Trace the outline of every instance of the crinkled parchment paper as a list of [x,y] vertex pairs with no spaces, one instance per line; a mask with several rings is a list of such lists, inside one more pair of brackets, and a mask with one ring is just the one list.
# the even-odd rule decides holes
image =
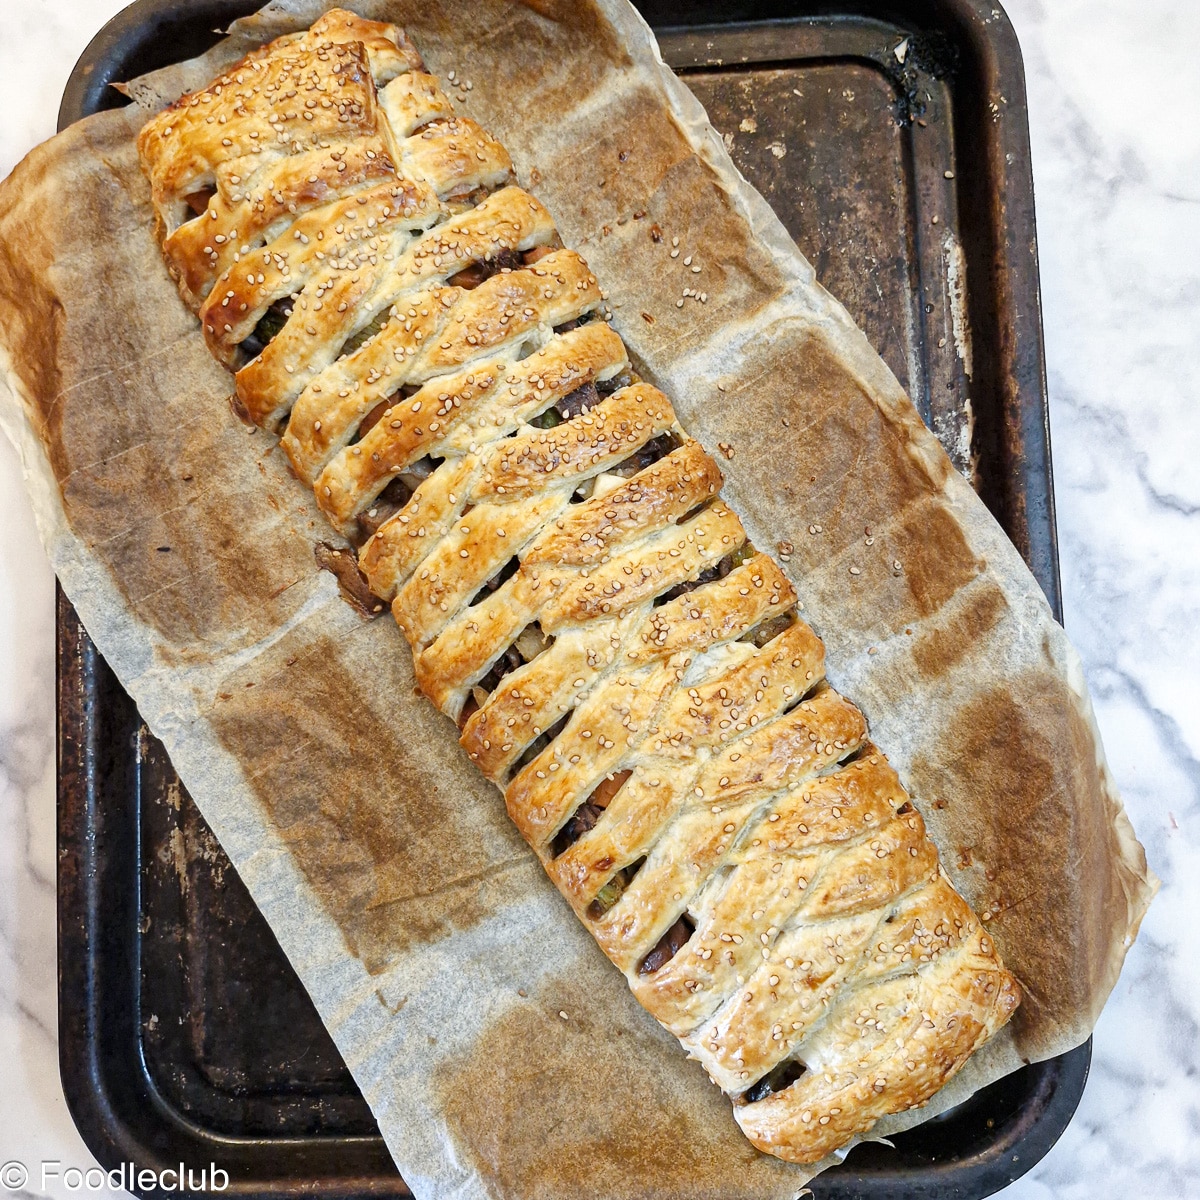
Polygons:
[[[787,1198],[810,1173],[756,1153],[738,1132],[725,1099],[632,998],[507,821],[500,795],[469,766],[450,723],[414,695],[409,654],[391,619],[363,622],[314,566],[312,544],[330,534],[270,437],[248,431],[230,413],[231,378],[211,359],[162,266],[132,138],[145,114],[133,108],[88,118],[32,153],[0,188],[0,339],[7,379],[0,419],[21,452],[50,560],[94,640],[131,694],[275,931],[363,1090],[405,1178],[418,1196]],[[1026,994],[1015,1020],[918,1119],[1020,1065],[1073,1048],[1092,1028],[1155,886],[1105,766],[1078,660],[1023,563],[843,309],[826,294],[768,206],[738,175],[698,104],[661,63],[648,30],[624,0],[365,0],[353,8],[406,25],[436,73],[455,68],[474,82],[466,107],[508,145],[520,171],[619,303],[617,324],[645,374],[670,394],[686,427],[710,446],[731,444],[727,492],[759,546],[794,545],[789,571],[828,650],[830,680],[856,701],[921,807],[952,879],[983,917]],[[151,76],[132,90],[144,104],[202,84],[250,43],[310,23],[323,0],[294,0],[261,13],[203,60]],[[709,303],[678,308],[665,257],[675,234],[702,259]],[[661,246],[646,236],[653,221],[668,235]]]

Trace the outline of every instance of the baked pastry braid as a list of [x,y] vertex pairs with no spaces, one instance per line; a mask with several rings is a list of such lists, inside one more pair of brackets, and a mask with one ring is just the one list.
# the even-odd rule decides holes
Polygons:
[[822,642],[798,615],[796,590],[777,564],[751,545],[737,515],[722,500],[719,466],[680,425],[666,395],[635,376],[586,262],[561,244],[549,212],[517,184],[505,149],[452,105],[401,30],[334,10],[302,34],[273,42],[148,122],[138,139],[168,266],[214,353],[235,372],[238,403],[245,417],[274,432],[333,526],[353,544],[377,609],[387,602],[412,648],[419,687],[461,730],[461,745],[503,792],[509,813],[549,874],[642,1003],[733,1098],[736,1118],[755,1146],[786,1159],[814,1163],[886,1115],[924,1104],[1015,1011],[1020,992],[979,920],[945,879],[921,818],[854,705],[827,683]]

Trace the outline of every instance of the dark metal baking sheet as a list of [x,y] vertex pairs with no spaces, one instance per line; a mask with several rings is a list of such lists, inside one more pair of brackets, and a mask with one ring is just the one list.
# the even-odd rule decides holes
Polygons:
[[[660,35],[664,56],[698,94],[743,172],[767,197],[829,288],[846,304],[1025,557],[1058,613],[1059,595],[1024,84],[1015,34],[992,0],[781,0],[777,3],[681,4],[647,0],[639,6]],[[60,594],[58,600],[60,1061],[66,1096],[77,1125],[101,1163],[219,1165],[244,1197],[408,1195],[361,1096],[273,936],[153,738]],[[983,1197],[999,1189],[1040,1160],[1066,1126],[1083,1091],[1091,1043],[1069,1054],[1016,1072],[950,1113],[895,1138],[895,1149],[866,1144],[811,1185],[818,1198]],[[202,52],[229,20],[255,7],[253,0],[139,0],[98,33],[71,75],[58,123],[123,102],[108,83]],[[960,351],[969,328],[970,372]]]

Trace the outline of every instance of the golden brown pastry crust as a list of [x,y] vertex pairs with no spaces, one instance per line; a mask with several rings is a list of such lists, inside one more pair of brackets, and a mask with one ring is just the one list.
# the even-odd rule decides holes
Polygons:
[[253,422],[281,432],[285,452],[335,528],[360,545],[359,565],[411,643],[419,686],[460,728],[466,753],[504,792],[509,814],[640,1001],[734,1099],[736,1119],[756,1146],[784,1158],[814,1163],[885,1115],[923,1104],[1016,1009],[1020,993],[976,916],[945,880],[923,823],[855,706],[826,682],[823,644],[799,616],[795,589],[772,559],[751,547],[737,515],[721,500],[718,464],[680,427],[667,396],[632,375],[622,342],[603,317],[600,287],[578,254],[562,247],[549,212],[515,183],[505,149],[453,107],[402,32],[334,9],[306,32],[271,43],[149,122],[138,139],[169,267],[215,354],[235,371],[238,399]]

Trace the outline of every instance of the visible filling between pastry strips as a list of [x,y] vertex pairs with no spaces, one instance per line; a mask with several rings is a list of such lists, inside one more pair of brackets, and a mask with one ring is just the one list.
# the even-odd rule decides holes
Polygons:
[[306,32],[274,42],[149,122],[138,139],[169,267],[214,353],[233,370],[243,416],[279,434],[290,462],[346,544],[319,553],[365,613],[389,606],[412,648],[419,687],[459,727],[465,752],[503,791],[508,811],[554,881],[643,1004],[734,1099],[736,1119],[756,1146],[784,1158],[814,1163],[886,1115],[925,1103],[1015,1010],[1020,994],[978,919],[945,879],[921,818],[854,705],[827,682],[822,642],[800,617],[795,588],[720,497],[721,470],[679,423],[668,398],[634,373],[587,263],[561,242],[550,213],[519,184],[504,148],[452,105],[401,30],[333,10]]

